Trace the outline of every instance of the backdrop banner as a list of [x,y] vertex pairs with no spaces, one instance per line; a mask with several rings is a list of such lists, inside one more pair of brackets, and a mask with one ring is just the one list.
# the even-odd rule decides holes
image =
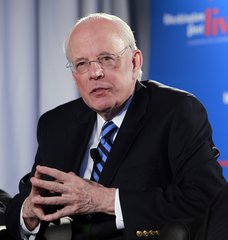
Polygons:
[[228,180],[228,0],[193,0],[189,1],[177,0],[163,0],[161,5],[161,0],[153,0],[151,3],[151,44],[152,44],[150,56],[151,56],[149,78],[153,79],[169,85],[189,91],[195,95],[203,104],[207,110],[208,114],[213,130],[213,137],[215,144],[220,150],[219,162],[223,167],[225,176]]

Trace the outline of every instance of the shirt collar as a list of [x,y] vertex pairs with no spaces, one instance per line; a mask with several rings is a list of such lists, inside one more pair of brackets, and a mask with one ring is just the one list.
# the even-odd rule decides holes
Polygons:
[[[129,106],[132,100],[133,96],[133,94],[127,101],[123,108],[121,110],[112,120],[119,129],[121,125],[125,116]],[[97,115],[97,133],[99,133],[100,134],[102,127],[106,121],[98,114]]]

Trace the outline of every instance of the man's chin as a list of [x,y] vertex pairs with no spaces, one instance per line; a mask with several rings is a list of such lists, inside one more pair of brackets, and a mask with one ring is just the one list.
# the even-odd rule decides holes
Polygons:
[[118,110],[119,109],[115,106],[106,106],[108,105],[100,107],[93,108],[91,109],[103,117],[106,121],[112,119],[116,114]]
[[93,108],[93,110],[99,114],[107,114],[111,112],[112,111],[112,107],[102,107],[98,108]]

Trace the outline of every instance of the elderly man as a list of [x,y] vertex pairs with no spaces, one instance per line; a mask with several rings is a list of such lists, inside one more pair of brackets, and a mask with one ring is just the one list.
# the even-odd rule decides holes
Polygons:
[[46,113],[40,118],[38,126],[38,150],[29,180],[23,182],[20,193],[14,197],[7,209],[7,228],[15,239],[31,239],[40,233],[43,223],[57,220],[69,215],[72,220],[72,239],[110,239],[153,239],[158,237],[161,229],[165,224],[177,219],[198,226],[202,218],[209,201],[225,182],[216,159],[219,153],[212,140],[212,133],[205,109],[194,96],[186,92],[171,88],[154,81],[141,81],[142,53],[137,47],[130,27],[118,17],[106,14],[92,14],[78,21],[71,31],[66,41],[66,54],[68,61],[67,67],[71,69],[74,80],[82,97],[58,107]]

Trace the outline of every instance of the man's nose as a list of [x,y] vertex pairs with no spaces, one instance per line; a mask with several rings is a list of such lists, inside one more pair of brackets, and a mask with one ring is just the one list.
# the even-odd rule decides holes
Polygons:
[[97,80],[103,77],[104,75],[104,73],[102,67],[100,65],[97,61],[91,61],[90,64],[89,69],[90,79],[95,79]]

